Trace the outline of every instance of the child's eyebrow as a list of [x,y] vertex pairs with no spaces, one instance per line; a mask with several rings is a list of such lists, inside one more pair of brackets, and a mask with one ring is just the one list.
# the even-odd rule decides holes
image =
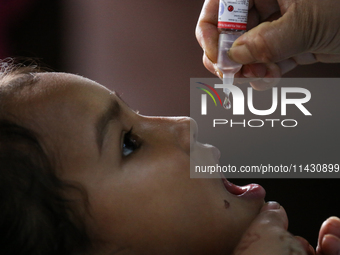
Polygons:
[[121,112],[121,108],[118,102],[112,96],[110,102],[110,103],[108,108],[100,115],[96,122],[95,129],[96,127],[96,138],[99,151],[101,153],[103,143],[105,135],[107,132],[107,127],[110,121],[114,120],[119,118]]

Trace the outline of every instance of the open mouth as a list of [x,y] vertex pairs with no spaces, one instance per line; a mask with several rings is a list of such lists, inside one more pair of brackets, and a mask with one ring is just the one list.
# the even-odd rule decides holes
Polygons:
[[252,198],[256,199],[254,198],[264,199],[266,193],[263,187],[257,184],[251,184],[243,186],[239,186],[232,183],[225,178],[223,177],[222,179],[225,189],[230,193],[236,196],[243,197]]

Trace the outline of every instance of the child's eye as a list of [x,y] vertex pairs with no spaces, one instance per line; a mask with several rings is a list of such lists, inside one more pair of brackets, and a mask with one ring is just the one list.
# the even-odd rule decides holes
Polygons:
[[138,149],[140,145],[139,144],[137,140],[133,137],[132,132],[132,127],[124,136],[122,148],[122,152],[123,156],[127,156],[129,155],[137,149]]

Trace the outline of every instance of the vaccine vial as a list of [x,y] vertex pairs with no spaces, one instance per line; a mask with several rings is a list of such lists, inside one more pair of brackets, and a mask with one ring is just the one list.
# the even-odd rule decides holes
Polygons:
[[[239,37],[246,31],[247,21],[248,12],[249,0],[220,0],[218,20],[218,28],[220,35],[219,34],[218,54],[217,67],[223,74],[223,84],[233,84],[234,80],[234,75],[241,69],[242,65],[231,60],[228,55],[228,52],[232,46],[235,40]],[[226,109],[230,109],[231,105],[229,97],[230,92],[227,88],[223,90],[226,95],[224,102],[224,106]]]

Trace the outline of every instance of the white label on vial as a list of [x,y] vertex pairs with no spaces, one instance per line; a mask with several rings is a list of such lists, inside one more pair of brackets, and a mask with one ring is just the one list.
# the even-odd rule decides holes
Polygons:
[[219,13],[218,24],[218,28],[226,29],[245,30],[246,30],[247,22],[248,10],[249,0],[220,0]]

